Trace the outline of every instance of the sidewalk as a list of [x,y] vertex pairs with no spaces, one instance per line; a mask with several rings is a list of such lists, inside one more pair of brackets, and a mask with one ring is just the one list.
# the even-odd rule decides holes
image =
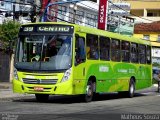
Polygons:
[[0,82],[0,89],[11,89],[12,85],[12,83],[10,82]]
[[5,100],[9,98],[13,99],[16,98],[25,97],[32,96],[34,95],[24,94],[13,93],[12,88],[12,83],[10,82],[0,82],[0,100]]

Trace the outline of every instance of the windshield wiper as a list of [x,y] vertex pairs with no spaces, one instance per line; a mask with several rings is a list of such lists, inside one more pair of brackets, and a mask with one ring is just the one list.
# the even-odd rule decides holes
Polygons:
[[42,42],[41,50],[41,54],[40,59],[41,57],[39,69],[41,69],[41,65],[43,54],[44,45],[45,41],[45,37],[44,35]]

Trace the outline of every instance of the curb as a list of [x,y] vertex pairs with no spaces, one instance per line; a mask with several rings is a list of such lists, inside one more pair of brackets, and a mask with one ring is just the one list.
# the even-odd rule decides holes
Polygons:
[[11,89],[12,85],[12,83],[8,82],[0,82],[0,89]]
[[7,86],[0,85],[0,89],[9,89],[11,87]]
[[19,100],[28,99],[35,98],[35,96],[31,95],[9,95],[11,96],[0,97],[0,101],[14,100]]

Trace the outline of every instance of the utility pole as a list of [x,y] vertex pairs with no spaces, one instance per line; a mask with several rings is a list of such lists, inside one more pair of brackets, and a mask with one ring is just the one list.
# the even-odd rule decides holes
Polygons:
[[15,21],[15,4],[13,4],[13,21]]
[[30,15],[31,22],[36,22],[36,5],[34,0],[32,2],[32,9]]

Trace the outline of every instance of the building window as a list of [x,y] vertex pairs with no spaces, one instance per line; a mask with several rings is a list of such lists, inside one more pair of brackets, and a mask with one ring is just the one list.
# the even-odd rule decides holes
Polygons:
[[[60,20],[58,21],[63,20],[64,20],[66,16],[66,12],[67,10],[66,6],[60,6],[59,4],[58,9],[58,17]],[[67,17],[68,17],[68,16],[67,15]]]
[[69,9],[69,22],[70,22],[74,23],[75,21],[75,14],[76,14],[74,10],[75,9]]
[[143,39],[146,40],[150,40],[150,35],[143,35]]
[[82,11],[78,11],[77,9],[75,19],[75,23],[79,24],[83,24],[84,12]]
[[147,10],[147,16],[150,17],[154,17],[159,16],[159,10]]
[[97,17],[98,19],[97,15],[92,15],[94,14],[87,13],[86,16],[86,21],[85,22],[87,26],[96,27],[97,27]]

